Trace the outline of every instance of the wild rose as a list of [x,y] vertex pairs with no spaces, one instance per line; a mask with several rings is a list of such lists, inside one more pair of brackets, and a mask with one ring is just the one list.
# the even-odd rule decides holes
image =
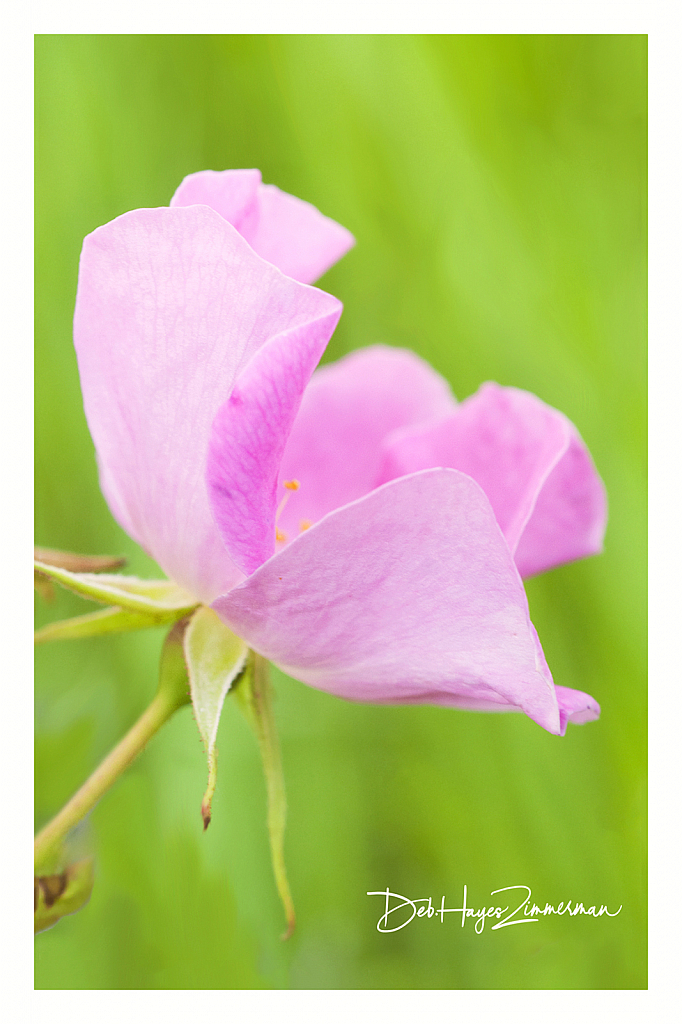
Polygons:
[[97,452],[103,491],[117,520],[195,600],[211,606],[237,638],[293,676],[313,686],[353,700],[392,703],[431,703],[474,710],[523,711],[550,732],[563,734],[568,720],[582,722],[598,717],[598,704],[584,693],[554,686],[530,617],[521,576],[599,550],[605,522],[604,491],[583,443],[565,418],[527,393],[490,385],[458,407],[445,381],[413,354],[381,347],[365,350],[311,376],[341,314],[339,301],[286,275],[256,252],[307,281],[349,247],[350,236],[311,208],[291,225],[256,187],[245,205],[240,198],[246,172],[206,173],[184,181],[171,208],[131,211],[89,235],[83,246],[74,329],[86,414]]

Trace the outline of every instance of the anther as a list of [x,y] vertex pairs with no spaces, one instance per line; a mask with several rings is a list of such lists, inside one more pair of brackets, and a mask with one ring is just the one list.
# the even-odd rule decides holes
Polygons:
[[282,543],[286,542],[287,538],[286,534],[278,528],[276,528],[276,541]]
[[[280,502],[276,512],[275,524],[276,526],[277,522],[285,507],[289,498],[289,492],[298,490],[300,486],[299,480],[293,479],[291,480],[283,481],[283,486],[287,491]],[[275,536],[278,541],[284,542],[286,539],[285,535],[281,533],[278,529]]]
[[311,521],[306,519],[302,519],[299,524],[299,530],[302,532],[308,530],[312,525]]

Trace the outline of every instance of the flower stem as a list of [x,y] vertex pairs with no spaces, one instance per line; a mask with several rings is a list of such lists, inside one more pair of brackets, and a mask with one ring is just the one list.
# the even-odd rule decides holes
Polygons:
[[152,737],[177,709],[189,701],[186,670],[182,653],[182,635],[187,621],[183,621],[175,624],[166,638],[161,658],[159,685],[153,700],[135,724],[64,807],[41,831],[35,838],[34,845],[35,863],[40,864],[55,852],[69,831],[78,824],[141,752]]
[[42,861],[66,835],[93,807],[144,748],[149,740],[172,715],[178,705],[171,705],[165,695],[158,693],[149,706],[125,736],[109,754],[90,777],[62,809],[42,830],[36,837],[34,847],[36,862]]

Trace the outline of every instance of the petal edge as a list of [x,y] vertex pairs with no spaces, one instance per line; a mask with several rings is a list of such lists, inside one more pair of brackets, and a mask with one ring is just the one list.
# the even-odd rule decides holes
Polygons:
[[258,652],[307,684],[354,700],[412,702],[439,694],[517,705],[547,730],[559,733],[559,713],[551,677],[537,650],[523,585],[485,495],[471,478],[454,470],[436,468],[398,479],[331,513],[256,570],[251,577],[212,604],[223,620]]

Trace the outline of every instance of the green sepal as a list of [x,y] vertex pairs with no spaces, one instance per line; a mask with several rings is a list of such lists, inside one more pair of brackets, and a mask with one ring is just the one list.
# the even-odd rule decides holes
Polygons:
[[85,598],[133,611],[154,615],[158,621],[172,621],[185,615],[199,604],[195,598],[170,580],[143,580],[136,577],[114,574],[74,573],[62,568],[35,560],[34,568],[39,577],[57,582],[66,588]]
[[184,636],[190,620],[188,617],[175,623],[165,638],[160,659],[157,697],[163,697],[170,709],[175,710],[191,702],[189,674],[184,652]]
[[205,830],[211,821],[211,805],[216,783],[217,761],[216,740],[220,716],[225,698],[233,682],[243,670],[248,652],[247,645],[224,625],[216,613],[209,606],[200,606],[191,617],[184,635],[184,654],[189,675],[190,689],[195,718],[205,747],[208,761],[208,785],[202,801],[201,812]]
[[267,796],[267,823],[270,843],[272,864],[277,887],[286,914],[287,928],[281,939],[289,938],[295,927],[295,911],[287,877],[284,856],[284,837],[286,817],[286,800],[284,780],[279,743],[272,705],[272,690],[269,677],[269,663],[259,655],[252,651],[249,656],[245,670],[233,689],[234,696],[257,737],[265,777]]
[[34,644],[55,640],[76,639],[118,632],[125,632],[155,626],[169,621],[169,613],[147,614],[113,606],[99,611],[47,624],[34,633]]
[[94,882],[94,866],[93,859],[89,857],[70,864],[63,872],[49,875],[34,876],[34,933],[46,930],[52,926],[62,917],[80,910],[89,900]]
[[[97,573],[117,569],[124,565],[127,560],[124,556],[94,556],[35,546],[34,551],[34,560],[51,566],[61,568],[76,573],[83,572]],[[51,603],[54,599],[54,589],[52,581],[46,576],[38,572],[34,572],[34,584],[35,588],[46,602]]]

